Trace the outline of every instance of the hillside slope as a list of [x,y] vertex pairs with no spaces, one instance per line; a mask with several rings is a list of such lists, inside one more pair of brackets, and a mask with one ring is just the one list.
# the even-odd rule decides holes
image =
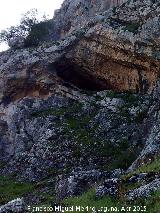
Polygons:
[[[158,1],[144,0],[139,1],[131,0],[124,3],[120,1],[110,8],[112,1],[72,1],[66,0],[53,19],[53,29],[55,33],[50,41],[44,43],[37,47],[32,47],[17,49],[10,49],[0,54],[0,206],[0,213],[12,210],[16,212],[27,212],[27,205],[31,208],[36,205],[54,208],[58,203],[62,206],[82,205],[86,206],[90,203],[97,208],[87,211],[92,213],[104,206],[116,206],[120,208],[131,206],[146,206],[146,212],[157,213],[159,205],[160,171],[159,159],[160,149],[159,137],[160,133],[160,118],[159,114],[160,104],[160,85],[159,81],[160,61],[160,5]],[[67,29],[63,22],[64,17],[67,21]]]

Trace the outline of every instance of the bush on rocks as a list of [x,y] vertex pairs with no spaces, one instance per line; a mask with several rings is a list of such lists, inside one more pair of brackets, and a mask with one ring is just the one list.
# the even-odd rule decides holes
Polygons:
[[16,26],[12,26],[9,28],[0,32],[0,44],[1,42],[5,42],[9,45],[8,46],[14,49],[18,49],[20,48],[34,46],[38,45],[40,41],[44,41],[44,40],[47,36],[49,33],[49,29],[51,26],[51,22],[47,20],[46,16],[40,17],[39,16],[37,9],[31,9],[31,10],[25,13],[22,17],[20,21],[20,25]]

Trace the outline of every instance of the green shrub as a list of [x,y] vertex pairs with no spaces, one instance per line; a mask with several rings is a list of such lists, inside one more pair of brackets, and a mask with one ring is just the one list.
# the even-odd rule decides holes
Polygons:
[[115,5],[112,9],[113,13],[115,13],[117,8]]
[[33,189],[33,184],[29,183],[24,183],[16,182],[13,178],[9,177],[6,177],[0,176],[0,205],[2,205],[14,199],[21,197],[25,194],[31,192]]
[[145,118],[146,118],[148,114],[148,110],[146,109],[142,111],[139,111],[136,115],[135,120],[137,124],[141,124]]
[[[49,30],[51,27],[51,21],[47,20],[45,14],[43,17],[39,17],[38,10],[36,9],[32,9],[28,11],[21,17],[20,24],[16,26],[11,26],[11,27],[1,31],[0,34],[0,43],[4,42],[8,43],[8,45],[12,47],[13,45],[11,45],[12,41],[22,38],[20,39],[25,41],[21,43],[25,43],[26,44],[20,45],[28,47],[38,45],[40,41],[44,41],[48,35],[49,34]],[[19,48],[18,45],[14,45],[14,49],[15,48]]]
[[127,106],[129,106],[137,104],[138,100],[138,98],[135,94],[128,92],[129,93],[124,93],[126,94],[122,95],[122,99],[126,102],[127,102]]
[[6,163],[7,162],[1,161],[0,162],[0,169],[3,169],[5,167]]
[[128,23],[124,26],[123,30],[126,31],[128,31],[134,33],[136,33],[138,29],[140,26],[140,24],[138,23]]
[[36,46],[41,42],[45,41],[45,39],[46,41],[49,35],[49,33],[51,29],[52,24],[50,20],[48,21],[46,21],[38,23],[33,25],[30,30],[28,35],[25,40],[25,47]]
[[158,157],[151,163],[144,166],[140,168],[139,168],[137,172],[160,172],[160,156]]

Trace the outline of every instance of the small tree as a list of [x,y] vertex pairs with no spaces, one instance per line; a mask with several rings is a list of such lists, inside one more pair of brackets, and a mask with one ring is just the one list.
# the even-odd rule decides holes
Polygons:
[[48,39],[49,33],[50,35],[50,30],[52,27],[52,21],[48,20],[49,21],[44,21],[33,25],[30,30],[28,35],[25,40],[25,47],[33,46],[37,46],[40,42],[43,42]]
[[3,42],[7,42],[7,43],[13,38],[19,37],[20,36],[24,36],[24,33],[20,27],[11,26],[11,27],[5,30],[1,31],[0,36],[0,43]]
[[16,26],[12,26],[9,28],[0,32],[0,43],[5,42],[10,46],[11,41],[19,38],[23,38],[24,40],[24,45],[28,46],[31,45],[37,45],[39,41],[41,36],[40,37],[41,29],[40,29],[42,26],[43,30],[42,30],[43,32],[45,27],[45,33],[47,33],[47,30],[43,23],[47,22],[47,17],[44,15],[43,17],[39,17],[39,14],[37,9],[32,9],[23,14],[23,15],[20,21],[20,25]]

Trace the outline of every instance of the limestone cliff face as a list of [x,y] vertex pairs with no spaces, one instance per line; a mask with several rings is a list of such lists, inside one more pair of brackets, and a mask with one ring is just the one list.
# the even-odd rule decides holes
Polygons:
[[[61,9],[55,17],[55,20],[59,20],[59,14],[63,20],[65,12],[65,20],[69,20],[66,15],[69,13],[73,15],[77,11],[75,7],[82,11],[88,4],[87,17],[91,16],[90,20],[83,16],[71,17],[78,29],[58,42],[60,43],[51,42],[34,49],[10,50],[5,53],[1,53],[0,60],[0,100],[6,103],[28,96],[44,97],[52,94],[57,83],[62,82],[66,82],[82,89],[100,90],[107,89],[112,89],[117,91],[150,92],[152,91],[159,75],[160,67],[160,37],[160,19],[159,15],[160,7],[158,2],[146,1],[130,1],[121,5],[121,6],[100,14],[102,15],[98,18],[94,19],[94,15],[98,12],[103,11],[110,7],[111,2],[107,1],[96,1],[92,2],[88,1],[64,1]],[[83,27],[77,23],[77,18],[84,18],[88,23]]]
[[103,25],[98,25],[92,29],[94,31],[89,31],[85,36],[70,52],[66,54],[66,58],[72,63],[77,65],[87,73],[95,78],[103,80],[103,87],[107,89],[112,89],[118,91],[124,91],[143,92],[143,93],[152,91],[154,87],[159,74],[160,63],[156,55],[156,51],[159,49],[159,44],[154,41],[150,45],[146,47],[144,41],[143,37],[139,37],[139,35],[133,35],[133,33],[126,32],[120,31],[116,31],[109,26],[105,29]]
[[80,28],[85,26],[89,21],[89,20],[93,18],[96,19],[95,17],[100,18],[101,16],[100,14],[112,7],[117,6],[122,4],[126,0],[73,0],[65,0],[62,5],[61,9],[56,11],[55,14],[53,21],[53,37],[56,39],[64,38],[67,35]]
[[[32,206],[44,203],[46,193],[56,198],[51,200],[51,206],[58,201],[68,196],[77,196],[97,183],[101,185],[97,188],[95,196],[108,195],[116,195],[121,198],[123,193],[125,199],[134,199],[139,195],[143,197],[158,189],[160,185],[160,179],[159,170],[154,172],[141,174],[132,177],[128,176],[124,188],[115,184],[124,183],[124,178],[117,179],[127,170],[132,172],[142,165],[154,160],[160,154],[160,82],[159,78],[160,72],[160,5],[158,1],[148,0],[131,0],[125,3],[121,1],[89,0],[66,0],[59,11],[55,15],[53,23],[53,39],[37,47],[13,49],[0,53],[0,176],[12,175],[19,180],[24,181],[42,182],[34,187],[36,191],[30,192],[24,195],[28,205]],[[142,184],[141,188],[127,192],[126,190],[132,181],[138,185]],[[6,206],[3,206],[0,211],[6,212]],[[4,202],[0,195],[0,206]],[[102,180],[109,178],[102,186]],[[45,193],[44,197],[40,196]]]
[[[85,2],[79,1],[79,10],[83,10],[87,3],[88,2],[88,11],[92,17],[84,27],[78,26],[77,30],[58,42],[49,42],[37,48],[16,50],[9,50],[0,54],[0,101],[1,105],[0,117],[6,133],[2,137],[5,144],[7,134],[8,141],[13,142],[15,136],[9,133],[12,128],[12,124],[10,128],[10,114],[13,110],[11,106],[8,111],[8,105],[13,104],[24,98],[38,98],[42,100],[46,100],[55,93],[72,96],[68,91],[67,86],[74,88],[92,90],[101,90],[112,89],[119,92],[124,91],[129,91],[146,93],[152,92],[158,78],[160,70],[160,40],[159,36],[160,30],[160,16],[159,18],[160,7],[158,3],[149,1],[130,1],[116,8],[110,10],[101,14],[101,17],[95,20],[92,16],[97,12],[103,11],[110,6],[109,2],[103,1],[103,5],[96,1],[92,4],[85,0]],[[64,9],[66,6],[73,8],[77,7],[77,1],[65,1],[59,13],[64,17]],[[70,11],[66,7],[66,14]],[[89,6],[94,5],[92,9]],[[79,18],[84,16],[75,16]],[[76,18],[72,20],[76,22]]]
[[[79,42],[68,52],[63,59],[69,60],[70,67],[79,67],[80,72],[87,75],[91,78],[99,79],[102,88],[113,89],[119,91],[149,92],[153,91],[160,69],[160,55],[159,48],[160,42],[159,38],[160,32],[160,19],[159,14],[160,8],[158,2],[153,3],[151,0],[146,1],[130,1],[113,10],[103,13],[94,19],[92,17],[89,21],[83,16],[77,16],[83,18],[89,22],[85,23],[85,27],[74,33],[74,35],[81,35]],[[81,28],[81,20],[80,25],[76,24],[77,28]],[[66,10],[66,14],[70,9]],[[77,20],[75,17],[73,22]],[[69,29],[65,31],[69,33]],[[58,67],[62,69],[62,65]],[[84,7],[78,7],[81,9]],[[96,6],[95,8],[100,8]]]

